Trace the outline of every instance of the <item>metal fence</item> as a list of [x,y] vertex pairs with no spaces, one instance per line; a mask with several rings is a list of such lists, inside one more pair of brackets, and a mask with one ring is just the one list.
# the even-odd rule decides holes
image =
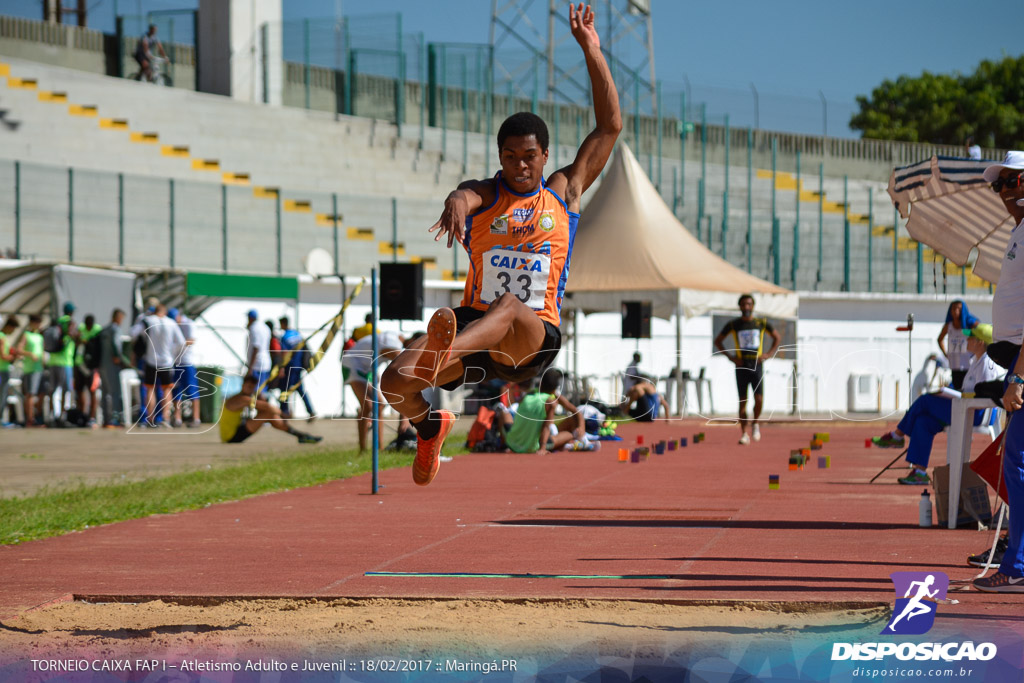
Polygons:
[[[0,163],[0,187],[11,188],[0,194],[0,255],[91,264],[166,267],[239,273],[294,274],[304,272],[304,257],[316,246],[333,255],[337,271],[348,274],[368,273],[371,264],[381,260],[423,261],[431,279],[462,279],[466,259],[459,249],[447,250],[424,231],[441,207],[435,201],[277,190],[68,168],[6,160]],[[728,188],[717,198],[705,197],[706,213],[688,220],[686,210],[676,201],[676,211],[699,240],[728,261],[760,277],[798,290],[955,293],[990,291],[988,284],[951,265],[904,235],[891,203],[867,187],[868,215],[851,213],[846,181],[840,211],[821,195],[815,212],[790,189],[806,177],[778,176],[778,182],[758,180],[752,166],[746,167],[751,184],[738,178],[740,201],[728,206]],[[730,187],[722,168],[706,177],[722,188]],[[821,182],[821,165],[807,170],[813,183]],[[888,220],[897,230],[886,232],[883,226]]]

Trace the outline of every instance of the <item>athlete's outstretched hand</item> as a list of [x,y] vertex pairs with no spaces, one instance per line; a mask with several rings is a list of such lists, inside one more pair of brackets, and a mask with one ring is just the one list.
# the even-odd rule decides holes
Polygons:
[[599,48],[600,44],[599,37],[594,25],[595,14],[590,5],[584,5],[584,3],[579,3],[578,7],[570,2],[570,23],[571,31],[574,37],[580,45],[585,48],[589,45]]
[[438,221],[430,228],[428,232],[436,232],[435,241],[439,241],[443,236],[447,235],[447,246],[451,249],[455,240],[462,241],[464,236],[465,223],[469,210],[468,203],[461,193],[457,191],[450,194],[445,200],[444,209]]

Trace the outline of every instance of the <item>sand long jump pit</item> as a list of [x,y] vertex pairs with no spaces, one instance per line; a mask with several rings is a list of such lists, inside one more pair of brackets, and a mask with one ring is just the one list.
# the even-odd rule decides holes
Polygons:
[[586,667],[620,658],[632,662],[668,662],[684,655],[687,662],[771,658],[790,648],[787,643],[829,648],[834,640],[852,640],[879,632],[887,620],[890,606],[870,603],[723,602],[550,599],[319,599],[169,598],[147,600],[106,596],[70,596],[66,600],[32,610],[2,622],[0,646],[10,674],[12,660],[19,659],[29,680],[53,680],[53,674],[28,661],[123,661],[134,667],[145,661],[160,662],[167,672],[188,673],[180,680],[193,680],[196,670],[235,673],[256,667],[297,666],[296,672],[329,671],[336,681],[339,674],[392,673],[489,673],[501,672],[534,675],[550,667],[578,660]]

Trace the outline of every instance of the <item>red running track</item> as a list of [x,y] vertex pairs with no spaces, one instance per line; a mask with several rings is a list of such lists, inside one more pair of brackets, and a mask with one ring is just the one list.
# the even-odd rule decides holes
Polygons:
[[[619,426],[627,447],[642,433],[647,444],[704,430],[707,441],[635,464],[618,462],[615,442],[606,442],[601,452],[534,455],[468,454],[443,465],[430,487],[415,487],[408,468],[381,473],[381,494],[371,496],[368,476],[171,515],[151,517],[0,549],[0,618],[66,595],[191,596],[457,597],[462,598],[558,597],[663,600],[858,602],[893,603],[890,571],[945,571],[952,581],[968,579],[978,572],[964,564],[965,555],[988,547],[990,532],[918,528],[919,487],[898,486],[894,480],[906,470],[893,470],[871,485],[866,482],[897,452],[864,447],[864,439],[877,429],[837,422],[830,428],[797,424],[766,426],[762,442],[739,447],[735,427],[711,427],[688,421]],[[954,595],[962,604],[942,607],[944,615],[1019,623],[1024,595],[993,595],[967,592]],[[367,572],[617,575],[626,579],[557,578],[372,577]],[[828,429],[832,438],[803,471],[788,471],[789,450],[807,445],[813,432]],[[940,435],[934,449],[936,464],[944,463],[945,438]],[[831,469],[817,469],[818,454],[831,455]],[[780,474],[780,490],[768,490],[768,474]],[[658,575],[666,578],[634,578],[630,575]]]

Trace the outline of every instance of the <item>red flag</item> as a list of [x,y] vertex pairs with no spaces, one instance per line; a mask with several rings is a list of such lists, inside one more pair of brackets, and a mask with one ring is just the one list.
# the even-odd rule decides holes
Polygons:
[[1002,469],[1004,431],[973,461],[969,463],[969,467],[976,473],[997,492],[999,496],[1004,502],[1008,503],[1008,495]]

